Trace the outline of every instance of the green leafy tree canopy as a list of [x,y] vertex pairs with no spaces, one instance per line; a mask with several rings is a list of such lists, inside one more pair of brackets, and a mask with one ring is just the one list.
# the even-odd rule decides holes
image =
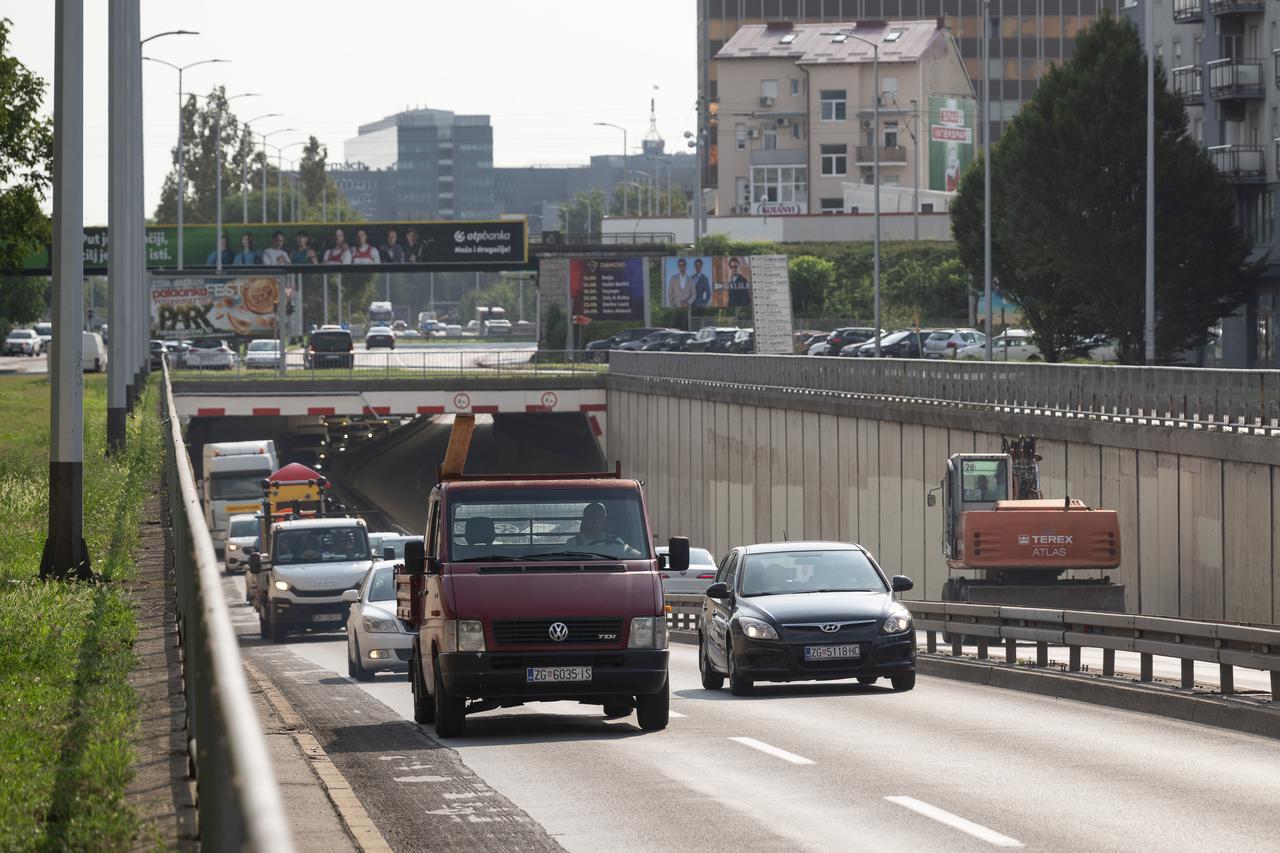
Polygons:
[[51,184],[52,147],[53,143],[52,120],[39,115],[46,89],[46,83],[11,55],[9,36],[13,21],[0,17],[0,165],[0,232],[4,235],[0,243],[0,272],[18,272],[26,255],[46,245],[50,238],[50,221],[41,208]]

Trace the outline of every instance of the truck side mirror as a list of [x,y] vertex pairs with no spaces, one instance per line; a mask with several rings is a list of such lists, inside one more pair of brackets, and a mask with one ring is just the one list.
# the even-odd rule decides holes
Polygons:
[[426,571],[425,560],[425,546],[423,542],[410,541],[406,543],[404,561],[405,573],[409,575],[421,575]]
[[382,549],[382,560],[395,560],[395,550],[394,546],[387,546]]
[[254,552],[249,555],[249,571],[252,573],[260,573],[262,569],[261,554],[257,552]]
[[930,492],[927,496],[926,502],[928,507],[932,507],[936,506],[937,500],[935,495]]
[[676,572],[683,572],[688,570],[690,563],[690,546],[688,537],[677,536],[669,538],[668,547],[668,570]]

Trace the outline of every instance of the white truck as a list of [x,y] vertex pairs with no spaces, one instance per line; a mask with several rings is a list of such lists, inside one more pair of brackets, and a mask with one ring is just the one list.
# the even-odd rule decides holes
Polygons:
[[369,327],[380,326],[391,326],[395,319],[393,307],[391,301],[374,301],[370,303],[368,311],[368,323]]
[[251,441],[210,443],[203,448],[202,489],[206,520],[214,542],[215,549],[219,554],[223,552],[227,535],[228,520],[231,515],[256,512],[261,507],[262,481],[278,468],[277,459],[273,440]]
[[362,519],[346,517],[323,517],[277,522],[271,526],[270,540],[261,551],[250,556],[249,572],[256,575],[257,601],[261,638],[281,643],[292,629],[343,630],[351,606],[343,598],[343,593],[358,586],[373,563],[366,525]]

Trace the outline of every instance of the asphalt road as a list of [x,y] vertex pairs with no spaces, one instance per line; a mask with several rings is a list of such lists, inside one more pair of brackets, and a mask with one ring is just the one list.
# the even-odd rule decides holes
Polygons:
[[25,356],[0,356],[0,375],[21,374],[44,374],[48,372],[48,354],[42,354],[35,357]]
[[487,712],[469,718],[469,737],[436,743],[425,730],[412,724],[410,691],[402,675],[381,675],[371,684],[356,684],[345,677],[345,639],[339,634],[308,636],[278,647],[258,640],[252,614],[239,601],[242,578],[226,580],[246,655],[272,678],[317,733],[392,846],[397,850],[450,849],[685,850],[876,850],[969,851],[1008,845],[1054,851],[1275,850],[1280,832],[1280,744],[1272,740],[1036,695],[922,677],[910,694],[843,682],[765,686],[752,698],[701,689],[693,646],[672,647],[672,721],[663,733],[642,734],[631,718],[609,722],[595,709],[566,702]]

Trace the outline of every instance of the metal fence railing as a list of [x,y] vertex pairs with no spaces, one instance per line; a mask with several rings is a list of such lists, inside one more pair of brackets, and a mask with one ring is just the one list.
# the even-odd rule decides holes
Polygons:
[[796,356],[615,352],[610,353],[610,374],[651,380],[763,389],[803,396],[831,395],[997,412],[1272,435],[1280,435],[1280,371],[1189,368],[896,359],[821,359]]
[[206,526],[166,370],[161,400],[165,422],[165,479],[169,502],[181,648],[183,652],[187,734],[191,745],[197,785],[198,820],[202,849],[218,851],[293,851],[294,845],[259,718],[251,698],[222,584],[212,540]]
[[204,356],[204,365],[198,366],[189,358],[176,364],[172,355],[168,357],[175,381],[279,379],[294,381],[384,379],[436,379],[490,377],[555,376],[603,373],[607,367],[587,360],[584,351],[538,350],[531,346],[484,350],[442,349],[430,348],[357,350],[350,354],[323,353],[312,355],[301,350],[287,351],[283,370],[276,361],[251,362],[243,355],[214,359]]

